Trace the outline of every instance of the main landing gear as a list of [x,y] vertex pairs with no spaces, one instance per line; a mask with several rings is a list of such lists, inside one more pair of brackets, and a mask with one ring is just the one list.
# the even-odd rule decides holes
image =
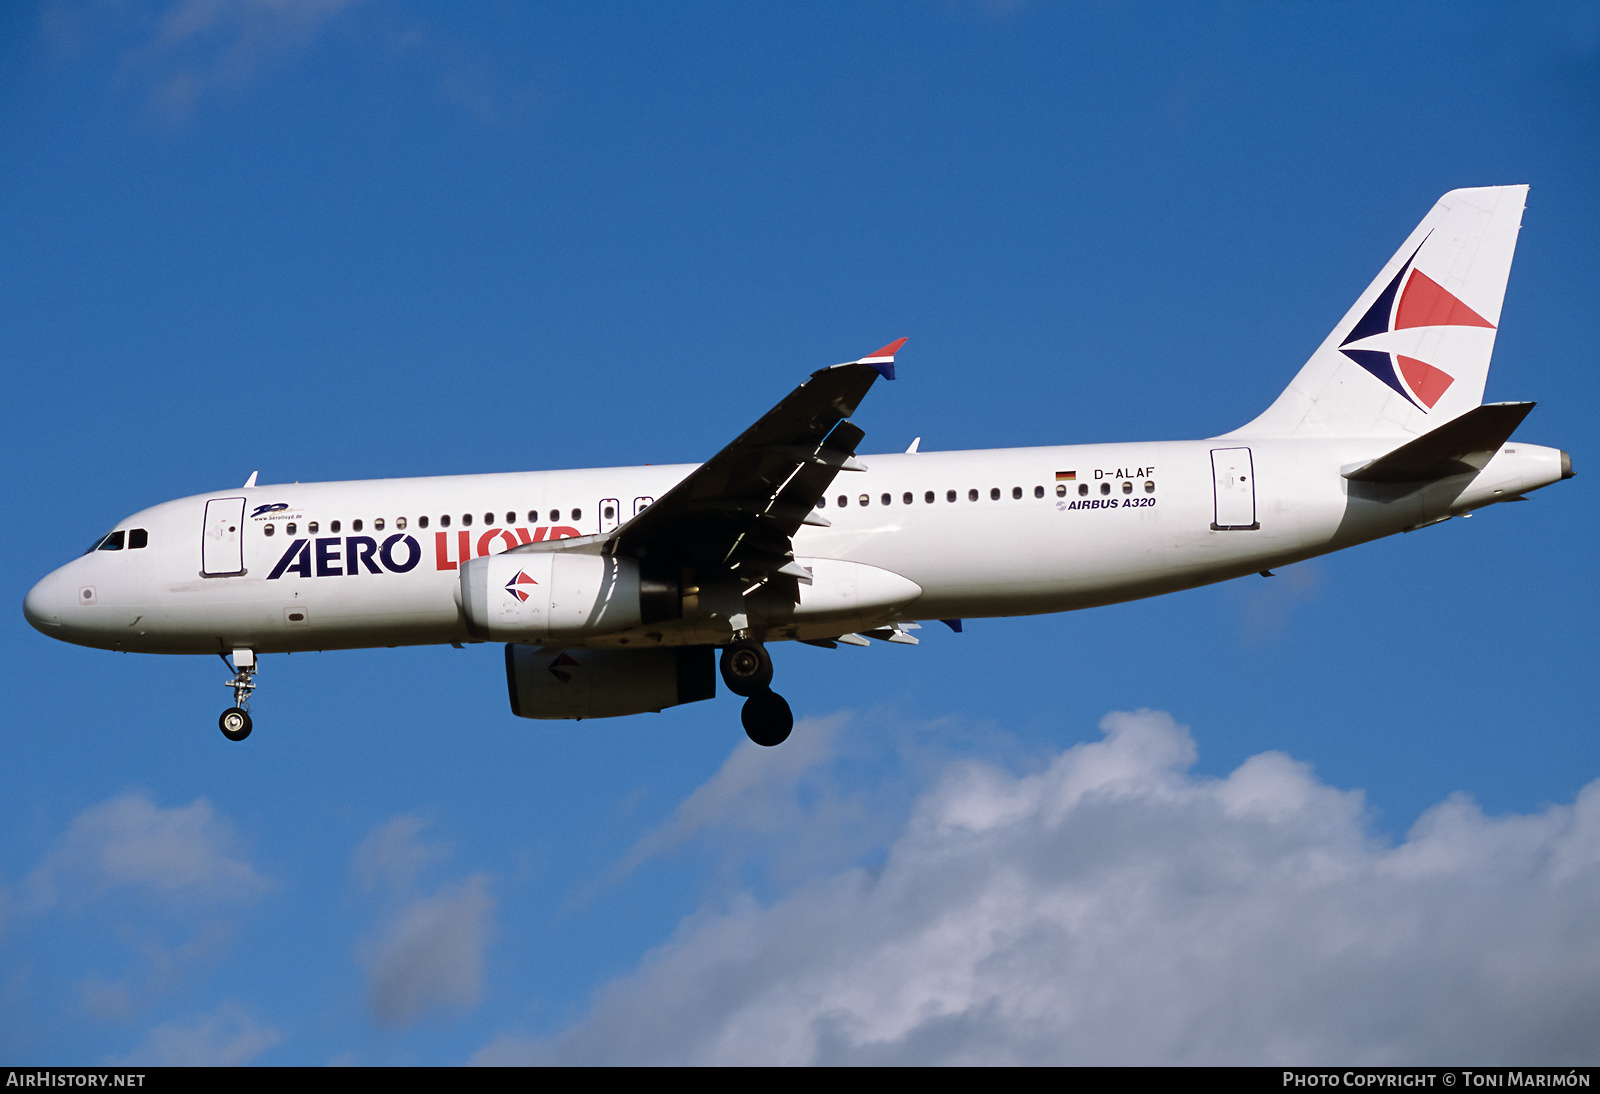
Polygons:
[[721,674],[728,690],[747,699],[741,711],[741,720],[747,734],[754,743],[766,747],[776,746],[787,739],[793,727],[793,715],[789,704],[781,696],[770,690],[773,668],[770,657],[763,644],[749,639],[737,639],[724,648],[720,661]]
[[249,697],[256,685],[254,679],[256,665],[253,650],[235,648],[231,664],[226,654],[218,654],[234,673],[233,678],[225,684],[233,689],[235,705],[224,711],[219,719],[219,727],[224,736],[233,741],[241,741],[248,737],[252,730],[252,722],[248,711]]

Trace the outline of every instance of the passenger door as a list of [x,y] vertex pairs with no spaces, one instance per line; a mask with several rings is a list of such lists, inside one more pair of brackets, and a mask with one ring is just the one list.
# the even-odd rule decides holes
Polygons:
[[242,555],[242,543],[243,515],[246,499],[242,497],[210,499],[206,505],[202,552],[202,576],[212,577],[241,575],[245,572]]
[[1214,520],[1211,526],[1212,530],[1254,530],[1259,528],[1255,513],[1255,498],[1252,454],[1248,447],[1211,450],[1214,486]]

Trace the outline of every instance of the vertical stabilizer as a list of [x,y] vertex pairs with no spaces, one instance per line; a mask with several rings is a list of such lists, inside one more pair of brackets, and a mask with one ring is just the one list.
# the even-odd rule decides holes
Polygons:
[[1407,437],[1421,435],[1481,404],[1527,189],[1526,185],[1452,190],[1445,193],[1269,409],[1229,437],[1354,436]]

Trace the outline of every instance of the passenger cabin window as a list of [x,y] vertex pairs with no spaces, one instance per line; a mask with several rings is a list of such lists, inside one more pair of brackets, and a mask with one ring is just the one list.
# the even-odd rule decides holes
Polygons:
[[848,503],[847,495],[839,495],[836,500],[837,506],[841,508],[847,507]]
[[407,518],[403,516],[396,519],[396,529],[403,530],[407,528]]
[[108,535],[100,544],[98,549],[104,551],[111,551],[122,550],[124,546],[125,531],[121,530],[117,530]]
[[947,491],[946,497],[948,503],[954,503],[957,499],[957,492],[952,489]]
[[338,519],[330,522],[329,529],[331,533],[338,533],[341,529],[341,523]]
[[461,517],[463,526],[470,526],[472,523],[472,515],[469,512]]
[[[1086,483],[1080,483],[1078,487],[1078,492],[1079,496],[1086,496],[1089,492],[1089,485]],[[1057,492],[1064,492],[1064,487],[1063,487]]]
[[538,519],[538,515],[537,510],[529,510],[527,514],[527,523],[532,524],[537,523]]
[[867,506],[870,502],[870,496],[866,494],[863,494],[859,496],[858,502],[860,506]]
[[1012,494],[1013,500],[1022,498],[1022,487],[1013,487]]
[[313,521],[308,523],[307,530],[309,535],[317,535],[319,527],[318,522]]
[[505,523],[508,525],[514,525],[516,522],[516,516],[514,512],[507,512],[505,518]]
[[1034,496],[1036,499],[1043,498],[1045,492],[1043,486],[1036,485],[1034,489]]
[[822,509],[826,507],[826,498],[824,496],[818,498],[815,503],[815,508]]
[[979,491],[974,488],[968,490],[968,498],[970,502],[976,502],[979,497]]
[[575,507],[570,513],[570,519],[576,522],[577,521],[581,520],[581,509]]
[[914,498],[913,494],[908,491],[903,494],[902,503],[908,505],[913,504]]
[[610,505],[605,505],[603,512],[604,519],[609,520],[615,519],[616,513],[615,507]]
[[549,514],[549,521],[553,523],[560,520],[560,509],[552,509]]
[[1001,492],[999,488],[991,488],[990,495],[991,500],[1000,500]]
[[1122,492],[1125,494],[1131,494],[1133,491],[1133,484],[1131,481],[1125,480],[1122,485]]
[[486,512],[484,515],[483,521],[485,525],[494,525],[494,514],[491,512]]
[[1155,489],[1155,484],[1151,479],[1144,482],[1144,491],[1148,494],[1153,493]]
[[425,529],[429,526],[429,517],[425,515],[419,517],[419,527]]
[[296,534],[297,526],[295,523],[291,522],[286,525],[286,534],[291,535],[291,536]]
[[935,503],[935,493],[931,490],[926,492],[924,497],[925,503],[930,504]]
[[383,518],[378,518],[374,520],[373,525],[375,531],[380,531],[384,530],[385,522]]
[[269,522],[264,525],[263,530],[263,535],[270,537],[275,534],[275,525]]
[[1100,493],[1103,495],[1108,495],[1111,491],[1111,487],[1109,482],[1101,482]]
[[881,505],[888,506],[892,504],[892,495],[886,492],[881,495]]
[[363,530],[363,521],[360,519],[356,519],[352,521],[352,531],[359,532]]

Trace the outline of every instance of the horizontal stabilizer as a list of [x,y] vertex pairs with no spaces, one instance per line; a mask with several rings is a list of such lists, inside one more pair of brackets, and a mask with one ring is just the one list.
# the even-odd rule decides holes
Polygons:
[[1345,473],[1344,478],[1354,481],[1388,483],[1426,482],[1461,474],[1474,474],[1482,470],[1536,404],[1532,402],[1503,402],[1478,406],[1434,430],[1405,444],[1384,456]]

